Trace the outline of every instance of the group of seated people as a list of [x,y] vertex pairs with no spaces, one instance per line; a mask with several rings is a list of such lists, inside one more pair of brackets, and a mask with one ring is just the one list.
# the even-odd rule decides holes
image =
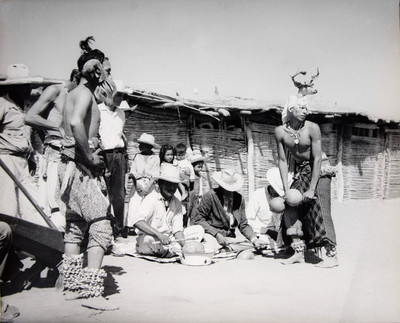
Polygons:
[[[267,172],[268,187],[256,190],[251,196],[247,208],[243,196],[239,193],[244,183],[244,176],[232,169],[223,169],[212,174],[212,179],[218,187],[210,189],[203,194],[204,178],[201,174],[206,158],[200,151],[191,151],[187,155],[185,144],[178,144],[175,148],[170,145],[159,146],[152,135],[144,133],[138,139],[140,153],[135,155],[131,163],[130,176],[135,179],[128,209],[127,226],[137,228],[138,235],[136,248],[138,253],[148,255],[162,257],[173,257],[187,241],[198,241],[203,243],[206,250],[233,250],[236,242],[243,241],[243,237],[236,237],[237,230],[258,249],[268,248],[270,252],[281,251],[284,244],[280,231],[281,213],[272,212],[268,202],[273,198],[284,194],[278,168],[274,168]],[[160,148],[159,157],[153,152],[153,148]]]

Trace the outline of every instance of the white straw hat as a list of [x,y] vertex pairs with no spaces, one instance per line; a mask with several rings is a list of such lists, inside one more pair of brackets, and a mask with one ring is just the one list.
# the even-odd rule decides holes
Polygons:
[[222,187],[228,191],[236,191],[240,189],[243,185],[244,183],[244,177],[240,174],[236,172],[232,169],[228,169],[220,171],[212,173],[212,178]]
[[144,133],[136,140],[140,143],[142,143],[150,145],[154,147],[155,148],[160,148],[160,146],[159,145],[155,143],[155,139],[154,136],[146,133]]
[[202,161],[204,162],[206,159],[206,157],[202,155],[200,151],[198,150],[194,150],[190,158],[190,161],[192,164],[197,162]]
[[63,83],[63,81],[55,80],[47,80],[40,76],[30,76],[30,72],[27,66],[20,64],[13,64],[8,66],[6,78],[1,80],[0,81],[0,86],[13,85],[38,85],[36,86],[55,84],[59,83]]
[[160,169],[160,175],[156,178],[163,180],[174,183],[181,183],[180,176],[180,171],[179,167],[169,163],[162,163]]

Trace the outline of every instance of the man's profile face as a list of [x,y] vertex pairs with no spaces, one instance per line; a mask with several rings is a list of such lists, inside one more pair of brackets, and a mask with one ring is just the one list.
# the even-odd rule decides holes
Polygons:
[[178,187],[178,183],[174,183],[159,179],[158,181],[158,185],[160,190],[160,194],[162,195],[165,200],[170,200],[175,193]]
[[89,59],[84,65],[82,71],[82,75],[86,78],[91,82],[96,84],[100,84],[106,80],[106,75],[103,67],[101,63],[101,62],[96,59]]
[[[16,99],[18,99],[19,102],[16,103],[23,105],[24,101],[29,99],[31,94],[32,88],[31,86],[27,84],[22,84],[24,85],[15,85],[11,87],[10,88],[8,92],[9,92],[11,98]],[[22,108],[24,107],[22,106],[21,106]]]
[[309,113],[308,106],[306,105],[298,105],[294,107],[292,107],[292,116],[298,120],[303,122]]
[[107,78],[112,78],[111,73],[111,65],[109,60],[107,59],[106,58],[103,62],[103,67]]
[[152,150],[153,146],[145,143],[139,143],[139,150],[142,152],[150,152]]

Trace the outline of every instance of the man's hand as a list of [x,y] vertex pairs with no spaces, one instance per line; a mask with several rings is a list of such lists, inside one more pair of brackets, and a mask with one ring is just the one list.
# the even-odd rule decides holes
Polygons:
[[94,167],[97,168],[105,168],[105,165],[103,157],[98,154],[101,152],[101,149],[97,149],[92,155],[90,159],[89,160],[89,164]]
[[307,190],[307,191],[303,193],[303,201],[307,203],[308,202],[310,202],[316,199],[315,194],[315,190],[311,189]]
[[260,250],[263,246],[262,242],[257,238],[255,239],[253,239],[252,242],[255,248],[255,249]]
[[218,233],[215,237],[217,241],[221,246],[225,247],[229,247],[229,243],[227,239],[220,233]]
[[170,244],[170,240],[168,236],[164,234],[160,233],[157,237],[161,242],[164,245],[166,245]]
[[37,165],[34,159],[33,158],[29,158],[28,160],[28,164],[29,174],[32,176],[34,176],[36,172],[37,166]]

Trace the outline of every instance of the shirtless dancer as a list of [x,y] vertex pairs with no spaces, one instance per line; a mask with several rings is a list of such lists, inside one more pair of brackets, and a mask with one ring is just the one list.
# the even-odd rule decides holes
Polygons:
[[[99,143],[97,139],[100,117],[97,103],[110,101],[115,93],[115,84],[106,78],[102,65],[104,54],[98,50],[93,50],[89,47],[78,60],[78,66],[82,76],[79,86],[70,92],[67,96],[63,113],[63,128],[65,132],[65,138],[61,152],[62,158],[59,168],[59,176],[61,183],[61,200],[66,206],[66,214],[65,251],[62,269],[65,290],[69,291],[66,295],[67,299],[83,298],[87,300],[81,305],[104,310],[116,309],[102,297],[106,272],[101,267],[105,251],[111,243],[112,235],[109,212],[109,200],[104,194],[105,188],[102,184],[100,175],[105,166],[100,154]],[[87,249],[88,259],[87,268],[82,268],[83,256],[80,252],[80,245],[87,229],[89,233],[89,239]]]
[[50,218],[60,231],[65,231],[65,215],[60,212],[58,170],[58,166],[60,159],[61,141],[63,137],[60,131],[64,104],[67,94],[71,91],[79,84],[80,78],[80,72],[75,68],[71,73],[69,81],[64,84],[48,86],[40,97],[29,110],[25,117],[25,123],[37,129],[44,130],[46,134],[44,141],[44,151],[40,166],[39,185],[40,197],[43,198],[42,203],[46,210],[50,212]]
[[[282,114],[283,125],[279,126],[275,129],[275,135],[278,153],[278,164],[285,193],[288,191],[288,154],[295,160],[294,180],[290,188],[297,188],[303,195],[303,202],[297,207],[286,206],[284,217],[284,223],[287,229],[287,234],[292,240],[291,246],[295,250],[295,254],[282,263],[291,264],[298,262],[304,262],[304,251],[306,246],[304,240],[309,248],[322,247],[322,261],[316,266],[327,268],[337,266],[338,262],[336,254],[336,237],[330,209],[330,190],[331,178],[334,174],[327,161],[322,159],[321,142],[321,133],[318,125],[307,120],[308,111],[306,97],[291,96]],[[304,223],[304,233],[302,228]]]

